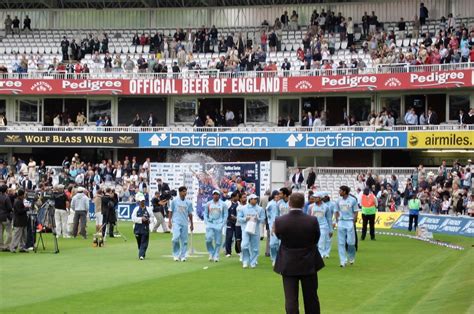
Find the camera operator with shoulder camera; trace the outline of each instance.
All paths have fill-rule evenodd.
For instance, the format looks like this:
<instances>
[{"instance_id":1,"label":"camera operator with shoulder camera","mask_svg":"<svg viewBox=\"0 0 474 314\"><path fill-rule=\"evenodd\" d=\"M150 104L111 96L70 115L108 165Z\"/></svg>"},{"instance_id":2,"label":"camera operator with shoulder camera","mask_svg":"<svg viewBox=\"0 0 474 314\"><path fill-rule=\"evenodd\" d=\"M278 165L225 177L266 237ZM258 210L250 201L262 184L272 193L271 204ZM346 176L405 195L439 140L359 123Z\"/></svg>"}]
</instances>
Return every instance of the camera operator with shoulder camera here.
<instances>
[{"instance_id":1,"label":"camera operator with shoulder camera","mask_svg":"<svg viewBox=\"0 0 474 314\"><path fill-rule=\"evenodd\" d=\"M108 229L109 237L114 237L114 226L117 220L116 214L115 207L117 203L114 195L111 188L107 188L105 194L102 198L102 212L103 218L102 233L103 237L105 237L107 225L109 225Z\"/></svg>"},{"instance_id":2,"label":"camera operator with shoulder camera","mask_svg":"<svg viewBox=\"0 0 474 314\"><path fill-rule=\"evenodd\" d=\"M67 232L67 228L68 218L69 213L67 209L69 208L69 202L67 196L64 191L64 185L58 185L53 193L55 213L54 215L56 228L56 237L58 238L62 235L65 239L70 237Z\"/></svg>"},{"instance_id":3,"label":"camera operator with shoulder camera","mask_svg":"<svg viewBox=\"0 0 474 314\"><path fill-rule=\"evenodd\" d=\"M155 195L151 202L153 209L153 215L154 215L156 219L156 223L152 231L156 233L158 229L161 224L163 230L165 233L169 233L168 229L167 228L167 224L165 223L166 211L168 205L169 199L163 198L163 196L161 196L159 192L155 192Z\"/></svg>"},{"instance_id":4,"label":"camera operator with shoulder camera","mask_svg":"<svg viewBox=\"0 0 474 314\"><path fill-rule=\"evenodd\" d=\"M153 213L146 208L145 201L145 197L140 191L135 198L138 204L135 208L132 213L132 220L134 223L134 234L136 238L139 252L139 259L141 260L145 259L146 253L148 247L149 239L149 232L150 234L149 226Z\"/></svg>"}]
</instances>

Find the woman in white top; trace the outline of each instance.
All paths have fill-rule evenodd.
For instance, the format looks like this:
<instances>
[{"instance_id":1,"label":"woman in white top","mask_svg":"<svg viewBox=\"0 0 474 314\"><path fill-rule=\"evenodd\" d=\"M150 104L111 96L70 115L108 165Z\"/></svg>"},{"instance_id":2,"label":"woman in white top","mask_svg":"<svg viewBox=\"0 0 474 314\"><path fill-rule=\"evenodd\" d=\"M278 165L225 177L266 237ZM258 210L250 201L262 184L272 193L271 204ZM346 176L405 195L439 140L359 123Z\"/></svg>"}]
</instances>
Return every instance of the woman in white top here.
<instances>
[{"instance_id":1,"label":"woman in white top","mask_svg":"<svg viewBox=\"0 0 474 314\"><path fill-rule=\"evenodd\" d=\"M28 165L28 176L29 180L34 181L35 181L36 177L36 162L30 157Z\"/></svg>"}]
</instances>

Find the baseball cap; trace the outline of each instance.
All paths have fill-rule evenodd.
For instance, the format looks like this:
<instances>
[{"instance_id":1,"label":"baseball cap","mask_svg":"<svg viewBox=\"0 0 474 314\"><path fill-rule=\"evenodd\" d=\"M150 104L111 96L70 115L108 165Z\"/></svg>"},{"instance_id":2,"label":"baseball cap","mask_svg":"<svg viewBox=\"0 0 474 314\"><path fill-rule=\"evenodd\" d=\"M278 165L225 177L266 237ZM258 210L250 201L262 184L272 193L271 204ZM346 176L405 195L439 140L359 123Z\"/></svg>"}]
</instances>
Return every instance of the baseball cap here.
<instances>
[{"instance_id":1,"label":"baseball cap","mask_svg":"<svg viewBox=\"0 0 474 314\"><path fill-rule=\"evenodd\" d=\"M145 195L144 197L143 193L140 192L136 194L135 199L138 202L145 201Z\"/></svg>"},{"instance_id":2,"label":"baseball cap","mask_svg":"<svg viewBox=\"0 0 474 314\"><path fill-rule=\"evenodd\" d=\"M214 190L212 193L212 194L216 194L220 195L222 193L218 190Z\"/></svg>"},{"instance_id":3,"label":"baseball cap","mask_svg":"<svg viewBox=\"0 0 474 314\"><path fill-rule=\"evenodd\" d=\"M77 188L77 192L79 193L83 193L85 191L84 187L81 186Z\"/></svg>"},{"instance_id":4,"label":"baseball cap","mask_svg":"<svg viewBox=\"0 0 474 314\"><path fill-rule=\"evenodd\" d=\"M253 194L251 194L248 198L249 200L254 199L258 199L257 195Z\"/></svg>"}]
</instances>

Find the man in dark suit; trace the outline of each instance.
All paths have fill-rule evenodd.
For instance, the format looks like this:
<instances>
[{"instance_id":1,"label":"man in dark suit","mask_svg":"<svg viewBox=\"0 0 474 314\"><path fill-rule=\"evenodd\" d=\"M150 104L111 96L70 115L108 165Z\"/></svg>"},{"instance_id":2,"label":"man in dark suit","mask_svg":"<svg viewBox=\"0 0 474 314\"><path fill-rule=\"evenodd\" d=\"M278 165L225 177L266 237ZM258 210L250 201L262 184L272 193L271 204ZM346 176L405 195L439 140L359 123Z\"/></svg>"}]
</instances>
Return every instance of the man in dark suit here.
<instances>
[{"instance_id":1,"label":"man in dark suit","mask_svg":"<svg viewBox=\"0 0 474 314\"><path fill-rule=\"evenodd\" d=\"M147 121L147 126L151 127L155 127L157 123L157 119L156 118L153 114L154 113L150 112L149 117Z\"/></svg>"},{"instance_id":2,"label":"man in dark suit","mask_svg":"<svg viewBox=\"0 0 474 314\"><path fill-rule=\"evenodd\" d=\"M110 116L106 116L105 118L104 125L105 126L109 127L112 126L112 123L109 117Z\"/></svg>"},{"instance_id":3,"label":"man in dark suit","mask_svg":"<svg viewBox=\"0 0 474 314\"><path fill-rule=\"evenodd\" d=\"M307 187L309 190L314 185L316 177L316 175L313 169L314 168L311 168L306 181Z\"/></svg>"},{"instance_id":4,"label":"man in dark suit","mask_svg":"<svg viewBox=\"0 0 474 314\"><path fill-rule=\"evenodd\" d=\"M466 115L463 109L459 110L458 120L457 118L457 120L459 124L465 124L469 123L470 118L469 120L467 113Z\"/></svg>"},{"instance_id":5,"label":"man in dark suit","mask_svg":"<svg viewBox=\"0 0 474 314\"><path fill-rule=\"evenodd\" d=\"M430 125L437 125L438 123L438 118L437 113L430 108L428 110L427 120L427 124Z\"/></svg>"},{"instance_id":6,"label":"man in dark suit","mask_svg":"<svg viewBox=\"0 0 474 314\"><path fill-rule=\"evenodd\" d=\"M287 125L285 126L291 127L295 126L295 121L290 117L292 116L288 116Z\"/></svg>"},{"instance_id":7,"label":"man in dark suit","mask_svg":"<svg viewBox=\"0 0 474 314\"><path fill-rule=\"evenodd\" d=\"M274 271L282 275L285 297L285 306L287 314L299 313L299 305L298 301L299 283L301 280L305 311L306 314L320 313L320 306L317 293L318 283L318 279L317 272L324 267L324 263L317 248L320 235L319 225L316 217L305 215L302 210L304 203L304 195L300 193L293 193L289 198L290 213L276 218L274 225L274 233L281 241L281 243L274 268Z\"/></svg>"}]
</instances>

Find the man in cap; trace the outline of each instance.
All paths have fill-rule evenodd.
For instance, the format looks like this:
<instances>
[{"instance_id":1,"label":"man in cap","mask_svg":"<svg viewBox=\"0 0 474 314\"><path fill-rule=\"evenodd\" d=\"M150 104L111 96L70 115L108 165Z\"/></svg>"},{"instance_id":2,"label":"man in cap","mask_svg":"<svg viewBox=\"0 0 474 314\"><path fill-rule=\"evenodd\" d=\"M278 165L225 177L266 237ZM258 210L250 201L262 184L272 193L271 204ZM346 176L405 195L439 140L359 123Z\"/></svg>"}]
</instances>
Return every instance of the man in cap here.
<instances>
[{"instance_id":1,"label":"man in cap","mask_svg":"<svg viewBox=\"0 0 474 314\"><path fill-rule=\"evenodd\" d=\"M336 201L335 214L338 227L338 248L341 267L345 267L348 261L352 265L355 261L355 234L354 223L357 219L358 211L358 206L356 198L349 196L350 188L346 186L341 186L339 190L340 198ZM347 243L347 253L346 250L346 241Z\"/></svg>"},{"instance_id":2,"label":"man in cap","mask_svg":"<svg viewBox=\"0 0 474 314\"><path fill-rule=\"evenodd\" d=\"M265 222L265 214L263 209L257 205L258 201L258 197L254 194L251 194L248 198L250 203L238 213L238 220L241 224L242 228L242 252L243 268L249 268L247 267L256 268L259 252L260 224Z\"/></svg>"},{"instance_id":3,"label":"man in cap","mask_svg":"<svg viewBox=\"0 0 474 314\"><path fill-rule=\"evenodd\" d=\"M206 241L206 245L209 255L209 261L219 262L219 252L222 245L222 230L227 220L227 212L228 208L226 204L220 199L221 194L219 190L214 190L212 194L212 200L208 202L205 206L204 211L204 220L206 227L206 233L205 237Z\"/></svg>"},{"instance_id":4,"label":"man in cap","mask_svg":"<svg viewBox=\"0 0 474 314\"><path fill-rule=\"evenodd\" d=\"M135 199L138 204L134 209L131 216L134 223L134 234L136 238L139 252L138 251L139 260L144 260L146 255L147 250L149 241L149 235L150 231L149 226L153 212L146 207L145 202L145 196L140 192L136 194Z\"/></svg>"},{"instance_id":5,"label":"man in cap","mask_svg":"<svg viewBox=\"0 0 474 314\"><path fill-rule=\"evenodd\" d=\"M318 243L318 247L320 254L322 258L329 256L330 248L331 247L327 247L328 242L327 238L331 238L333 234L332 220L332 216L331 212L326 204L322 201L323 197L323 192L317 192L310 197L314 199L314 202L309 208L308 214L317 218L320 228L320 237Z\"/></svg>"},{"instance_id":6,"label":"man in cap","mask_svg":"<svg viewBox=\"0 0 474 314\"><path fill-rule=\"evenodd\" d=\"M193 211L192 204L188 199L186 201L187 189L184 185L178 188L179 196L172 201L169 216L168 228L172 231L173 255L174 261L186 261L186 257L188 240L188 221L189 221L191 233L194 229L193 224L193 217L192 213Z\"/></svg>"},{"instance_id":7,"label":"man in cap","mask_svg":"<svg viewBox=\"0 0 474 314\"><path fill-rule=\"evenodd\" d=\"M271 230L270 243L270 255L273 266L275 263L277 254L280 243L280 240L276 236L273 231L273 227L276 217L280 216L280 212L278 204L280 196L279 192L276 190L271 193L272 200L268 204L266 209L267 213L269 228Z\"/></svg>"},{"instance_id":8,"label":"man in cap","mask_svg":"<svg viewBox=\"0 0 474 314\"><path fill-rule=\"evenodd\" d=\"M370 233L371 240L375 240L375 220L377 209L377 199L374 194L370 190L370 189L366 187L363 192L360 199L362 215L362 231L361 240L365 240L366 235L367 231L367 223L369 223Z\"/></svg>"},{"instance_id":9,"label":"man in cap","mask_svg":"<svg viewBox=\"0 0 474 314\"><path fill-rule=\"evenodd\" d=\"M56 236L58 239L61 235L65 238L69 238L67 230L67 223L69 212L66 208L69 208L69 202L67 197L64 191L64 185L61 184L56 187L55 193L53 194L54 198L54 203L55 211L54 215L56 228Z\"/></svg>"},{"instance_id":10,"label":"man in cap","mask_svg":"<svg viewBox=\"0 0 474 314\"><path fill-rule=\"evenodd\" d=\"M74 212L73 235L75 237L77 236L79 223L80 222L80 233L85 240L87 238L86 227L87 216L89 209L90 200L86 194L85 196L85 189L82 187L78 187L76 195L72 198L71 203L71 208Z\"/></svg>"}]
</instances>

